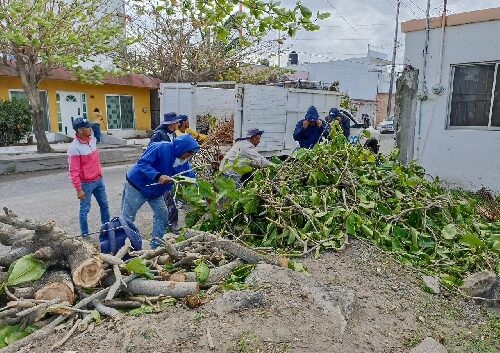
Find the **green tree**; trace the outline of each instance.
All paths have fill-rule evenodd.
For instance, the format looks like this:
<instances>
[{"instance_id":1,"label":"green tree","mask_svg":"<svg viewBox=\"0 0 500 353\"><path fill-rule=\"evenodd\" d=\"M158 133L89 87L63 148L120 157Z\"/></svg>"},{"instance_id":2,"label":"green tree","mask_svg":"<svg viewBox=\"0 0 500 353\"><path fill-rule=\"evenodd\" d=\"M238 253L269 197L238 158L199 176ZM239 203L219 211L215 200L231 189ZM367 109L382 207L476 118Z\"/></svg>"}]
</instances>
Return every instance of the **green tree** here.
<instances>
[{"instance_id":1,"label":"green tree","mask_svg":"<svg viewBox=\"0 0 500 353\"><path fill-rule=\"evenodd\" d=\"M119 61L120 55L131 41L124 37L124 29L123 16L113 9L107 7L105 0L0 0L0 52L11 61L4 60L0 65L13 65L18 73L34 116L34 130L37 142L37 149L40 154L52 151L45 135L42 106L38 92L39 83L50 75L51 71L61 67L75 74L79 80L98 83L106 72L101 66L100 60Z\"/></svg>"},{"instance_id":2,"label":"green tree","mask_svg":"<svg viewBox=\"0 0 500 353\"><path fill-rule=\"evenodd\" d=\"M128 13L130 21L127 31L142 39L128 51L128 63L142 71L168 82L212 81L224 76L230 76L246 63L256 62L259 57L272 51L273 42L265 39L265 35L273 31L280 31L292 37L299 29L311 31L319 29L318 22L329 16L328 12L315 14L300 2L289 8L281 7L277 1L241 0L241 9L239 7L240 0L186 0L180 1L164 0L148 1L134 0Z\"/></svg>"}]
</instances>

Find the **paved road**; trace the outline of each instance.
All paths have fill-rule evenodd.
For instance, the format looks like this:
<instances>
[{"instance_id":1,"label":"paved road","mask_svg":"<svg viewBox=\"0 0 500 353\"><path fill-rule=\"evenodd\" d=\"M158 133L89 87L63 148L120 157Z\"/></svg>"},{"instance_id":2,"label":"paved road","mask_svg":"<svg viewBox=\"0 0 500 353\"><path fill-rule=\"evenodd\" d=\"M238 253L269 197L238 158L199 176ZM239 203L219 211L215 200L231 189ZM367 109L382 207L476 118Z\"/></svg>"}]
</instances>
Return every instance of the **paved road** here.
<instances>
[{"instance_id":1,"label":"paved road","mask_svg":"<svg viewBox=\"0 0 500 353\"><path fill-rule=\"evenodd\" d=\"M380 153L387 155L391 152L395 145L394 134L381 134L380 137Z\"/></svg>"},{"instance_id":2,"label":"paved road","mask_svg":"<svg viewBox=\"0 0 500 353\"><path fill-rule=\"evenodd\" d=\"M69 181L66 170L48 173L39 173L32 175L14 175L0 178L0 206L9 208L22 217L38 220L55 220L60 227L75 235L79 234L79 223L78 219L79 203L74 190ZM103 171L110 205L110 214L116 217L119 213L124 177L129 166L116 166L104 167ZM152 213L146 204L138 213L136 223L140 230L142 235L149 237L152 226ZM89 225L90 231L98 231L100 227L99 210L97 204L93 198L89 219Z\"/></svg>"}]
</instances>

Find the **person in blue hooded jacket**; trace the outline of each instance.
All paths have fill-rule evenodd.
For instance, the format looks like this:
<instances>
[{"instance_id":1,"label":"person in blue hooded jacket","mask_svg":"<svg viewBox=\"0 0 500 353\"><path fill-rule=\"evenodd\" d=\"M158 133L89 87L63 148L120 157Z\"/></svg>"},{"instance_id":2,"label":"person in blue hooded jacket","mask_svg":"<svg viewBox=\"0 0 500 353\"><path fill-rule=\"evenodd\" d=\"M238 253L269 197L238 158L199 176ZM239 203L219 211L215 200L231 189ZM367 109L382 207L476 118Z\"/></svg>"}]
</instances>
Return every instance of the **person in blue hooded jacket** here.
<instances>
[{"instance_id":1,"label":"person in blue hooded jacket","mask_svg":"<svg viewBox=\"0 0 500 353\"><path fill-rule=\"evenodd\" d=\"M184 135L177 138L172 142L160 142L150 144L138 161L127 173L122 197L121 210L122 216L134 222L137 211L141 208L144 203L148 202L153 212L153 225L151 247L155 248L160 245L169 221L167 208L163 197L164 193L172 188L173 180L171 177L186 169L185 166L193 155L199 151L200 146L191 135Z\"/></svg>"},{"instance_id":2,"label":"person in blue hooded jacket","mask_svg":"<svg viewBox=\"0 0 500 353\"><path fill-rule=\"evenodd\" d=\"M295 128L293 136L294 140L298 142L301 148L311 148L319 142L320 142L322 138L328 138L329 132L327 124L321 119L319 119L319 115L316 108L312 105L308 110L306 114L304 119L300 120L297 124Z\"/></svg>"},{"instance_id":3,"label":"person in blue hooded jacket","mask_svg":"<svg viewBox=\"0 0 500 353\"><path fill-rule=\"evenodd\" d=\"M351 122L349 118L345 115L338 109L336 108L332 108L329 112L328 118L330 118L326 121L329 123L333 122L333 120L337 120L338 121L343 132L343 134L349 141L350 131L350 126Z\"/></svg>"}]
</instances>

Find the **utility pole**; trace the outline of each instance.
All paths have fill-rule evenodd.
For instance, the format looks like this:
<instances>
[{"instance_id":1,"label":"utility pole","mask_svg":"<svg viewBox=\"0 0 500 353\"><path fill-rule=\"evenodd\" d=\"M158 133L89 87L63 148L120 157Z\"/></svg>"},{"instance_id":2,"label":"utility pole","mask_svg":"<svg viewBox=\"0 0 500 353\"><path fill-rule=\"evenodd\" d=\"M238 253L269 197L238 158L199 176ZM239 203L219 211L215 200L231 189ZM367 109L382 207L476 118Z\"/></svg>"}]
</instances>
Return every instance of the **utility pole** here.
<instances>
[{"instance_id":1,"label":"utility pole","mask_svg":"<svg viewBox=\"0 0 500 353\"><path fill-rule=\"evenodd\" d=\"M281 33L282 32L278 31L278 68L282 67L281 66Z\"/></svg>"},{"instance_id":2,"label":"utility pole","mask_svg":"<svg viewBox=\"0 0 500 353\"><path fill-rule=\"evenodd\" d=\"M399 19L401 0L397 0L396 21L394 39L393 53L392 57L391 68L391 75L389 88L389 92L387 108L387 117L391 116L392 106L392 99L395 75L395 63L397 51L398 38L399 26Z\"/></svg>"}]
</instances>

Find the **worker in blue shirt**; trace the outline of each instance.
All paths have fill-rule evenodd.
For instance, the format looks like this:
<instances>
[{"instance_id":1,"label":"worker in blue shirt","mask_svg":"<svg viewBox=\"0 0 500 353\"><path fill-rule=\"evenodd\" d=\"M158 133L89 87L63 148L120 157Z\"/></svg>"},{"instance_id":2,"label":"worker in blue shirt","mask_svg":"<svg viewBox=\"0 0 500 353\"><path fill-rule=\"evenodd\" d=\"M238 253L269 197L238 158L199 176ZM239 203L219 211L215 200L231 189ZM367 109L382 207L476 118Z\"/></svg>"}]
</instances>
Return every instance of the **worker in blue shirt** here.
<instances>
[{"instance_id":1,"label":"worker in blue shirt","mask_svg":"<svg viewBox=\"0 0 500 353\"><path fill-rule=\"evenodd\" d=\"M294 140L298 142L301 148L311 148L319 142L324 138L328 138L329 130L327 124L321 119L319 119L319 115L316 108L312 105L308 110L306 114L304 119L300 120L297 124L295 128L293 136Z\"/></svg>"},{"instance_id":2,"label":"worker in blue shirt","mask_svg":"<svg viewBox=\"0 0 500 353\"><path fill-rule=\"evenodd\" d=\"M329 123L334 121L335 120L339 121L340 126L343 132L343 134L349 141L350 131L350 126L351 122L349 118L345 115L338 109L336 108L332 108L329 113L328 120Z\"/></svg>"}]
</instances>

